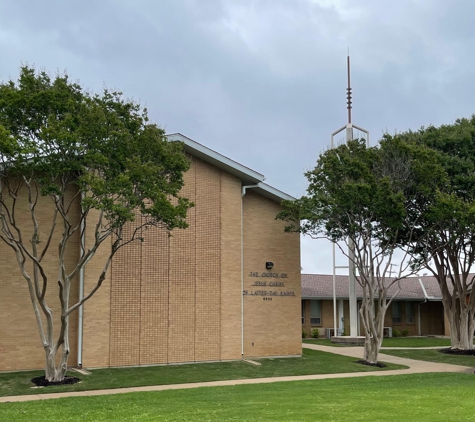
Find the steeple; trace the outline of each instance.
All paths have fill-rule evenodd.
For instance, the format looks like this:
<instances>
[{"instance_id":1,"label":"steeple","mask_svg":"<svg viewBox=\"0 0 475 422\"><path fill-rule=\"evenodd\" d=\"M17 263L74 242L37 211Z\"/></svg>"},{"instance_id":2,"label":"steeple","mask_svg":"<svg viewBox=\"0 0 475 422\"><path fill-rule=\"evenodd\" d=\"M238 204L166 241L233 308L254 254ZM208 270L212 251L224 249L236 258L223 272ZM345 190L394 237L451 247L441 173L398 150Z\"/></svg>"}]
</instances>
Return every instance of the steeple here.
<instances>
[{"instance_id":1,"label":"steeple","mask_svg":"<svg viewBox=\"0 0 475 422\"><path fill-rule=\"evenodd\" d=\"M348 252L349 262L347 267L336 266L335 243L333 243L333 296L334 318L334 332L338 333L337 329L336 306L336 289L335 285L336 273L336 268L348 268L349 272L349 309L350 331L350 337L355 337L358 335L357 330L358 326L357 322L358 316L356 290L356 276L354 263L355 255L355 247L352 240L348 238ZM347 61L347 101L348 123L333 133L331 135L331 148L334 148L334 137L344 130L346 130L346 141L347 143L353 140L353 127L366 134L367 145L369 146L369 132L366 130L353 124L351 111L352 109L352 92L350 74L350 58L348 50ZM343 327L340 327L340 332L343 332Z\"/></svg>"},{"instance_id":2,"label":"steeple","mask_svg":"<svg viewBox=\"0 0 475 422\"><path fill-rule=\"evenodd\" d=\"M347 94L347 100L348 120L348 124L352 123L351 117L352 101L352 90L350 80L350 57L348 54L347 59L347 77L348 81Z\"/></svg>"}]
</instances>

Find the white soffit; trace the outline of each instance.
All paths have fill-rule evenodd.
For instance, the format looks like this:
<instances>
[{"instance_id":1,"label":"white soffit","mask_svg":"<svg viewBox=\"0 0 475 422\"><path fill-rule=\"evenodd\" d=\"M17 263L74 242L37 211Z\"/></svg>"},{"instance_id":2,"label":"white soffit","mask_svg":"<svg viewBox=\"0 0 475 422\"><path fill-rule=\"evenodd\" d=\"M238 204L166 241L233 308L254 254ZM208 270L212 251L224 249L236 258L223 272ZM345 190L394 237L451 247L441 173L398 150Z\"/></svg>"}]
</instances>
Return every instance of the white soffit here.
<instances>
[{"instance_id":1,"label":"white soffit","mask_svg":"<svg viewBox=\"0 0 475 422\"><path fill-rule=\"evenodd\" d=\"M256 193L274 201L279 203L283 200L294 200L295 198L271 186L263 183L265 176L247 167L242 165L215 151L179 133L174 134L167 134L166 136L169 141L178 141L183 143L185 151L191 155L200 159L238 178L242 181L243 186L250 185L259 185L251 189Z\"/></svg>"},{"instance_id":2,"label":"white soffit","mask_svg":"<svg viewBox=\"0 0 475 422\"><path fill-rule=\"evenodd\" d=\"M186 152L218 168L237 177L243 181L243 184L257 184L265 180L265 176L240 164L217 152L179 133L174 134L166 135L167 139L171 141L176 141L183 142L185 151Z\"/></svg>"},{"instance_id":3,"label":"white soffit","mask_svg":"<svg viewBox=\"0 0 475 422\"><path fill-rule=\"evenodd\" d=\"M253 191L276 202L280 202L283 200L293 200L297 199L271 186L262 182L258 184L258 187L254 188Z\"/></svg>"}]
</instances>

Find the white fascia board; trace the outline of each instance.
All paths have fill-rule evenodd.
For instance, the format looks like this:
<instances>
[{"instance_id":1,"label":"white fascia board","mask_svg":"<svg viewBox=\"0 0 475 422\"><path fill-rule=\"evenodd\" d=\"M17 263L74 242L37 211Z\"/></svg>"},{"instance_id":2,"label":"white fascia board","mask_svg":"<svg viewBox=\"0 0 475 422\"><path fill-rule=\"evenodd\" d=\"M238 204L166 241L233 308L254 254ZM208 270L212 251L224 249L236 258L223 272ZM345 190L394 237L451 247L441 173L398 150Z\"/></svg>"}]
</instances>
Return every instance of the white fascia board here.
<instances>
[{"instance_id":1,"label":"white fascia board","mask_svg":"<svg viewBox=\"0 0 475 422\"><path fill-rule=\"evenodd\" d=\"M271 186L261 182L257 187L252 190L257 193L274 201L279 203L283 200L293 200L297 199Z\"/></svg>"},{"instance_id":2,"label":"white fascia board","mask_svg":"<svg viewBox=\"0 0 475 422\"><path fill-rule=\"evenodd\" d=\"M178 141L183 143L185 151L191 155L200 159L222 170L239 178L242 182L243 186L250 185L257 185L252 190L256 193L267 198L279 203L283 200L295 200L295 198L271 186L263 183L265 176L247 167L242 165L215 151L179 133L165 135L169 141Z\"/></svg>"},{"instance_id":3,"label":"white fascia board","mask_svg":"<svg viewBox=\"0 0 475 422\"><path fill-rule=\"evenodd\" d=\"M179 133L165 135L169 141L178 141L183 143L185 151L190 154L222 170L239 178L243 183L243 185L258 184L266 179L263 175L232 160L225 156Z\"/></svg>"}]
</instances>

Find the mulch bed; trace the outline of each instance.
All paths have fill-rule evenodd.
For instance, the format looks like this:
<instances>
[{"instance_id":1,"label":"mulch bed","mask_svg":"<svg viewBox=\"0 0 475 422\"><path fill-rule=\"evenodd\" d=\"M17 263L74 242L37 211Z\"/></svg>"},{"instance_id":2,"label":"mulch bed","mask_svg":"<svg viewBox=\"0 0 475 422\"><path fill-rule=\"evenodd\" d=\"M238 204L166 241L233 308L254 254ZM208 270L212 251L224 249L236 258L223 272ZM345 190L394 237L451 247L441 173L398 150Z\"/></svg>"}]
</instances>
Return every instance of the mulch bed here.
<instances>
[{"instance_id":1,"label":"mulch bed","mask_svg":"<svg viewBox=\"0 0 475 422\"><path fill-rule=\"evenodd\" d=\"M356 363L368 366L383 368L387 367L387 365L383 363L378 362L376 363L371 363L367 361L364 360L360 360L356 362Z\"/></svg>"},{"instance_id":2,"label":"mulch bed","mask_svg":"<svg viewBox=\"0 0 475 422\"><path fill-rule=\"evenodd\" d=\"M55 382L51 382L46 379L45 376L39 376L41 377L36 377L31 379L32 383L33 383L37 386L42 387L53 386L69 384L74 384L80 381L80 379L76 377L69 376L65 377L63 381Z\"/></svg>"},{"instance_id":3,"label":"mulch bed","mask_svg":"<svg viewBox=\"0 0 475 422\"><path fill-rule=\"evenodd\" d=\"M440 349L439 352L441 353L455 355L462 355L475 356L475 349L468 350L456 349L447 348L443 349Z\"/></svg>"}]
</instances>

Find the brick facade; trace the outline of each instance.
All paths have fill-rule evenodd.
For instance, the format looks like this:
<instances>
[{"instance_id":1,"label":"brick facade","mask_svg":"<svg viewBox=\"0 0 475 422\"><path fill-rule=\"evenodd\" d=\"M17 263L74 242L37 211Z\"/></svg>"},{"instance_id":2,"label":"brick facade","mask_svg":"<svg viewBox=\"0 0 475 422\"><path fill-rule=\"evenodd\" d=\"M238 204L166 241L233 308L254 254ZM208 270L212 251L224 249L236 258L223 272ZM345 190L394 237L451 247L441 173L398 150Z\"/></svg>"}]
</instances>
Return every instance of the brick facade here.
<instances>
[{"instance_id":1,"label":"brick facade","mask_svg":"<svg viewBox=\"0 0 475 422\"><path fill-rule=\"evenodd\" d=\"M173 230L171 238L164 230L156 229L143 230L144 241L128 245L116 254L102 286L84 306L83 367L120 366L237 359L243 357L301 355L299 326L300 316L300 254L298 234L284 234L282 222L274 220L280 208L279 204L250 190L241 198L242 180L197 158L192 157L191 167L185 176L184 195L196 204L188 213L189 229ZM44 368L44 354L40 343L28 293L11 250L1 242L0 247L0 266L2 273L12 275L2 281L3 293L0 298L0 370ZM102 269L110 247L110 241L101 247L85 270L85 293L94 286ZM71 316L71 353L69 365L77 365L77 338L78 318L77 312ZM254 292L254 280L268 281L266 288L273 296L243 295L242 290ZM267 260L275 263L272 273L285 274L283 278L250 277L251 272L265 273ZM79 253L79 242L77 238L67 260L75 261ZM41 205L42 218L49 219L52 211L46 203ZM86 230L86 246L91 242L92 226ZM72 298L77 301L79 285L75 283ZM57 263L53 255L49 266L55 272ZM281 283L271 288L270 281ZM131 223L125 230L134 230ZM57 292L55 283L50 291ZM244 278L240 269L244 263ZM241 228L241 215L245 224Z\"/></svg>"},{"instance_id":2,"label":"brick facade","mask_svg":"<svg viewBox=\"0 0 475 422\"><path fill-rule=\"evenodd\" d=\"M430 301L426 302L420 301L399 301L400 305L400 322L393 322L392 313L392 308L393 304L391 304L386 312L384 326L401 331L407 329L409 336L448 335L444 323L444 310L442 302L438 301ZM326 337L326 331L334 326L333 315L333 300L320 300L321 306L321 320L320 324L312 324L310 318L310 299L302 300L304 309L304 320L302 324L302 328L310 338L314 329L318 327L320 337ZM344 312L344 331L349 334L349 307L348 300L343 300ZM406 308L408 303L412 303L413 309L412 317L412 322L408 321ZM359 331L362 336L365 331L360 319L359 324ZM340 306L340 300L337 300L337 310ZM337 319L339 315L337 312Z\"/></svg>"},{"instance_id":3,"label":"brick facade","mask_svg":"<svg viewBox=\"0 0 475 422\"><path fill-rule=\"evenodd\" d=\"M256 194L250 188L244 198L244 290L248 292L244 297L244 356L300 355L301 351L300 324L300 300L301 296L299 235L295 233L283 233L284 225L282 221L276 221L275 217L279 211L279 205ZM266 262L274 262L274 267L268 271L265 266ZM251 292L267 292L267 296L252 295ZM262 277L262 273L287 277ZM259 277L251 276L250 273L257 273Z\"/></svg>"}]
</instances>

